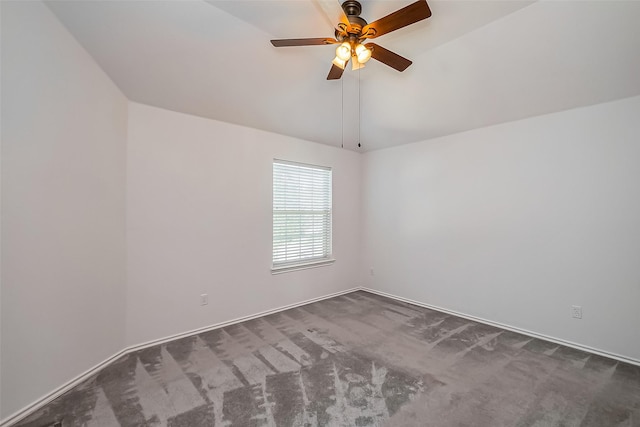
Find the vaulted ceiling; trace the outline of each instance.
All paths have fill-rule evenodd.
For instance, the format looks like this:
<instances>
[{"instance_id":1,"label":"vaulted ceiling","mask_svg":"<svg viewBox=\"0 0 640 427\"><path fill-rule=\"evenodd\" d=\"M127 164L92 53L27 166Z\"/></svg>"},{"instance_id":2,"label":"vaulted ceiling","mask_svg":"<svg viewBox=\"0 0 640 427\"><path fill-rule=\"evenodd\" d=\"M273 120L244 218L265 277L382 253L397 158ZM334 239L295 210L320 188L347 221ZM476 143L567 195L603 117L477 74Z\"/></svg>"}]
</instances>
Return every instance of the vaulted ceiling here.
<instances>
[{"instance_id":1,"label":"vaulted ceiling","mask_svg":"<svg viewBox=\"0 0 640 427\"><path fill-rule=\"evenodd\" d=\"M128 98L133 101L336 146L355 149L360 140L364 151L413 142L514 120L584 106L640 94L640 1L596 1L438 0L428 1L433 14L429 19L376 39L377 43L414 61L403 74L372 60L360 71L346 70L342 80L326 81L335 45L275 49L268 41L273 38L332 37L332 23L337 23L337 0L235 1L196 0L150 1L131 0L77 1L49 1L48 6L95 59ZM362 17L371 22L414 1L409 0L362 0Z\"/></svg>"}]
</instances>

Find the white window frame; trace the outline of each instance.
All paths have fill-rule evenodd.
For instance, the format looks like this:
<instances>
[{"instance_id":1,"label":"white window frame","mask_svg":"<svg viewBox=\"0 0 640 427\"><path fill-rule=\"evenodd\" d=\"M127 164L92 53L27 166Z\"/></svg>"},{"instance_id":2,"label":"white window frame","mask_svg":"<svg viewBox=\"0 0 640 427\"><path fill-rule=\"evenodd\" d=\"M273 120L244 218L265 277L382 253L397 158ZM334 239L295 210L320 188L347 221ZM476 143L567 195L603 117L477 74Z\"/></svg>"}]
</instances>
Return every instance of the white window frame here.
<instances>
[{"instance_id":1,"label":"white window frame","mask_svg":"<svg viewBox=\"0 0 640 427\"><path fill-rule=\"evenodd\" d=\"M272 274L330 265L335 261L332 254L332 169L328 167L294 162L273 158L272 192ZM286 221L291 221L295 224L305 224L299 233L288 231ZM281 239L288 240L290 245L275 242ZM311 222L307 219L302 216L311 216ZM294 210L286 210L288 204ZM309 231L313 228L317 229L315 233ZM291 233L291 238L287 239L287 233Z\"/></svg>"}]
</instances>

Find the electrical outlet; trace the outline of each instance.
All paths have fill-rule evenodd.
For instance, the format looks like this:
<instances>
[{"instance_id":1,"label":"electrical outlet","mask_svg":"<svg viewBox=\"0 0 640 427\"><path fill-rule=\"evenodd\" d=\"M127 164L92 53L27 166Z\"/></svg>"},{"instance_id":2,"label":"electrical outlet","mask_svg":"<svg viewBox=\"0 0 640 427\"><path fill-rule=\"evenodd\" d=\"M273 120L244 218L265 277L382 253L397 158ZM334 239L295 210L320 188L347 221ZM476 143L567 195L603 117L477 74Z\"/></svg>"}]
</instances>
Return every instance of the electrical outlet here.
<instances>
[{"instance_id":1,"label":"electrical outlet","mask_svg":"<svg viewBox=\"0 0 640 427\"><path fill-rule=\"evenodd\" d=\"M572 317L578 319L582 319L582 307L580 306L574 305L571 307L571 311Z\"/></svg>"},{"instance_id":2,"label":"electrical outlet","mask_svg":"<svg viewBox=\"0 0 640 427\"><path fill-rule=\"evenodd\" d=\"M208 294L201 294L200 297L200 304L203 305L203 306L208 304Z\"/></svg>"}]
</instances>

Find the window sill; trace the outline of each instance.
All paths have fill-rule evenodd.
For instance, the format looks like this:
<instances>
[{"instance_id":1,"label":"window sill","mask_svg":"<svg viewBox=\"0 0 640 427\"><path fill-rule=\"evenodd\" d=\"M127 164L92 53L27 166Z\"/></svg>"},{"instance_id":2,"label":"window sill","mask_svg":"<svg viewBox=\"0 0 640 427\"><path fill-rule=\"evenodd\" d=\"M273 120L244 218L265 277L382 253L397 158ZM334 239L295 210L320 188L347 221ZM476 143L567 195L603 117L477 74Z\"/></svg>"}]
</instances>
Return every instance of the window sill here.
<instances>
[{"instance_id":1,"label":"window sill","mask_svg":"<svg viewBox=\"0 0 640 427\"><path fill-rule=\"evenodd\" d=\"M271 270L272 274L280 274L288 272L319 267L331 265L335 262L335 259L325 259L327 260L314 261L306 263L302 263L272 267Z\"/></svg>"}]
</instances>

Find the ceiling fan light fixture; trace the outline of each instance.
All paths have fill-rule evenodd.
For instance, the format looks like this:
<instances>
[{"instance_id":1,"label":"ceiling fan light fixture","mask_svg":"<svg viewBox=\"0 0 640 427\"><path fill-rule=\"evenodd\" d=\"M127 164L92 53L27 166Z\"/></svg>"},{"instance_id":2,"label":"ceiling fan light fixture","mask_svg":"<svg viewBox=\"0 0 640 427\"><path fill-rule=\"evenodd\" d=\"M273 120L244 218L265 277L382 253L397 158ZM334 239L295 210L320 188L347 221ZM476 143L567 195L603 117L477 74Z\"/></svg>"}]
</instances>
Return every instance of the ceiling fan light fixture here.
<instances>
[{"instance_id":1,"label":"ceiling fan light fixture","mask_svg":"<svg viewBox=\"0 0 640 427\"><path fill-rule=\"evenodd\" d=\"M336 66L344 70L345 67L347 62L346 60L343 60L337 56L333 59L332 63Z\"/></svg>"},{"instance_id":2,"label":"ceiling fan light fixture","mask_svg":"<svg viewBox=\"0 0 640 427\"><path fill-rule=\"evenodd\" d=\"M355 51L359 63L364 64L370 59L372 55L372 51L363 45L362 44L358 44L355 49Z\"/></svg>"},{"instance_id":3,"label":"ceiling fan light fixture","mask_svg":"<svg viewBox=\"0 0 640 427\"><path fill-rule=\"evenodd\" d=\"M351 47L350 43L345 41L336 48L336 57L340 59L346 63L346 61L348 61L351 56Z\"/></svg>"}]
</instances>

